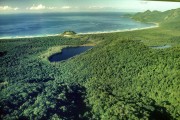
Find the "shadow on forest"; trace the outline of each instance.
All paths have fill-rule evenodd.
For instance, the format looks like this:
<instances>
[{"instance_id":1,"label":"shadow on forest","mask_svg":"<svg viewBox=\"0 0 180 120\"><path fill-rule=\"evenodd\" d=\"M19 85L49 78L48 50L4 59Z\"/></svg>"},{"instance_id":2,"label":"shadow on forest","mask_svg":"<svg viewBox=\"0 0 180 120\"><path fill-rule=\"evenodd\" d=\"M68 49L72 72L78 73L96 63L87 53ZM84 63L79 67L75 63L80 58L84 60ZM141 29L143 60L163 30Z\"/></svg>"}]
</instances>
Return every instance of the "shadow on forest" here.
<instances>
[{"instance_id":1,"label":"shadow on forest","mask_svg":"<svg viewBox=\"0 0 180 120\"><path fill-rule=\"evenodd\" d=\"M67 99L63 100L59 100L56 105L55 108L51 109L48 109L47 112L47 116L51 116L52 114L56 114L62 118L60 119L66 119L81 120L88 119L86 118L88 117L83 115L86 113L86 115L89 114L90 108L87 107L85 101L84 103L85 97L86 92L85 87L83 87L79 85L73 85L71 86L67 86L69 87L68 89L70 90L67 90L64 97ZM44 118L44 119L48 119L46 118L48 117ZM59 109L60 108L62 109Z\"/></svg>"},{"instance_id":2,"label":"shadow on forest","mask_svg":"<svg viewBox=\"0 0 180 120\"><path fill-rule=\"evenodd\" d=\"M58 91L56 91L56 94L52 94L52 96L55 96L55 100L50 97L47 98L50 99L53 101L54 107L47 106L45 112L41 115L29 115L33 117L30 118L29 116L20 116L19 119L21 120L38 119L42 120L51 119L56 119L73 120L85 120L89 118L90 116L90 108L88 107L87 106L84 100L85 100L85 96L86 92L85 87L83 87L79 85L71 85L67 84L65 85L61 84ZM60 98L56 97L61 94L62 94ZM43 109L42 110L43 112Z\"/></svg>"},{"instance_id":3,"label":"shadow on forest","mask_svg":"<svg viewBox=\"0 0 180 120\"><path fill-rule=\"evenodd\" d=\"M150 115L149 120L172 120L173 118L172 117L167 111L165 107L158 106L154 106L155 108L155 110L150 113Z\"/></svg>"},{"instance_id":4,"label":"shadow on forest","mask_svg":"<svg viewBox=\"0 0 180 120\"><path fill-rule=\"evenodd\" d=\"M23 97L17 93L18 94L12 94L11 97L10 95L8 99L3 99L5 100L0 101L0 115L7 115L11 113L13 109L21 108L19 107L21 106L25 103L30 100L29 105L29 106L33 104L35 102L36 98L40 92L41 93L43 91L42 87L38 89L35 90L37 91L33 91L27 94L26 97ZM41 86L43 86L42 84ZM26 120L25 118L24 120Z\"/></svg>"},{"instance_id":5,"label":"shadow on forest","mask_svg":"<svg viewBox=\"0 0 180 120\"><path fill-rule=\"evenodd\" d=\"M2 57L6 55L7 53L7 51L2 51L4 52L0 52L0 57Z\"/></svg>"}]
</instances>

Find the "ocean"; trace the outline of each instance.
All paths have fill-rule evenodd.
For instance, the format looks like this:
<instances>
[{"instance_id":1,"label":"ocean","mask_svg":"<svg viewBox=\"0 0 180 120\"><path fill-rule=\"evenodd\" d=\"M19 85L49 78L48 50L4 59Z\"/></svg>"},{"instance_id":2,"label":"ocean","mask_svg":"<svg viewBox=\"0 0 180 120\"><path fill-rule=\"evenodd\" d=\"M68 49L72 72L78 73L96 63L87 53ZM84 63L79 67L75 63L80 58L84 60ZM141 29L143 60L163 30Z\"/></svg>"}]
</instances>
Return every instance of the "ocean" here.
<instances>
[{"instance_id":1,"label":"ocean","mask_svg":"<svg viewBox=\"0 0 180 120\"><path fill-rule=\"evenodd\" d=\"M39 13L17 14L0 14L0 38L7 38L26 37L45 36L50 35L54 35L59 34L67 30L75 31L77 33L89 33L106 32L110 32L124 30L128 30L138 28L136 29L141 28L153 26L153 24L149 24L141 23L124 16L124 15L128 13L110 12L104 13L100 13L96 12L98 13Z\"/></svg>"}]
</instances>

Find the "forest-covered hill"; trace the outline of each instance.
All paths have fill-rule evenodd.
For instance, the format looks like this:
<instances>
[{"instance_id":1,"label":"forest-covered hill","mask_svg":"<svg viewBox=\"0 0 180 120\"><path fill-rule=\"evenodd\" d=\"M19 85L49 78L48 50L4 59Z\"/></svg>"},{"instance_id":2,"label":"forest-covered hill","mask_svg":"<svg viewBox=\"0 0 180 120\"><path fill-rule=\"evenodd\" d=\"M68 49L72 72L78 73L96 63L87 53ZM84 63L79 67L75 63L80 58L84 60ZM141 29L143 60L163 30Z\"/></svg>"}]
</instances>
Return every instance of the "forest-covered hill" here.
<instances>
[{"instance_id":1,"label":"forest-covered hill","mask_svg":"<svg viewBox=\"0 0 180 120\"><path fill-rule=\"evenodd\" d=\"M159 23L165 27L169 29L172 28L170 29L178 30L176 29L180 30L180 25L176 23L178 23L180 19L180 8L176 9L170 10L164 12L156 11L152 11L148 10L142 13L138 13L132 16L133 19L143 22L155 22Z\"/></svg>"},{"instance_id":2,"label":"forest-covered hill","mask_svg":"<svg viewBox=\"0 0 180 120\"><path fill-rule=\"evenodd\" d=\"M75 120L86 119L118 120L137 119L161 120L180 119L180 73L180 41L179 18L179 9L162 12L152 12L148 11L134 15L133 19L145 22L159 22L160 27L150 29L125 32L87 35L78 35L71 37L56 36L52 37L30 38L18 39L0 40L0 97L0 118L5 120L20 119L34 119L39 120L43 119L58 120L62 119L67 120L71 119ZM62 48L65 46L79 46L87 44L97 44L94 48L82 54L63 62L50 63L48 60L48 55L53 54L52 48ZM170 45L170 48L162 49L155 49L151 46L163 46Z\"/></svg>"}]
</instances>

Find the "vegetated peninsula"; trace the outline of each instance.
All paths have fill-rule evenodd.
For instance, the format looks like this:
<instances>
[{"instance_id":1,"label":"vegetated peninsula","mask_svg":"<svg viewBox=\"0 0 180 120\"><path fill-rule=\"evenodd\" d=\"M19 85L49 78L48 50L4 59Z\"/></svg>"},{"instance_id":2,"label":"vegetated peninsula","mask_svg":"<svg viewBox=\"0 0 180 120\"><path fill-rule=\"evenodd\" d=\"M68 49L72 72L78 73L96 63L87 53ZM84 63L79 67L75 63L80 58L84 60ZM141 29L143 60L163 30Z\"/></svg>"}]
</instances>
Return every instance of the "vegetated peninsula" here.
<instances>
[{"instance_id":1,"label":"vegetated peninsula","mask_svg":"<svg viewBox=\"0 0 180 120\"><path fill-rule=\"evenodd\" d=\"M115 120L124 119L138 119L161 120L180 119L180 89L179 85L180 75L180 22L180 9L176 9L163 12L153 11L147 11L143 13L138 13L131 16L133 19L144 22L155 22L159 23L159 27L149 29L124 32L98 34L78 35L74 37L55 36L45 37L30 38L12 39L0 40L0 53L3 53L0 57L0 90L0 118L5 120L8 119L48 119L52 120L69 119L103 119ZM51 48L64 48L60 46L81 46L87 44L96 44L93 49L66 61L52 63L48 61L48 57L54 52ZM164 46L169 44L171 47L160 49L154 49L150 46Z\"/></svg>"},{"instance_id":2,"label":"vegetated peninsula","mask_svg":"<svg viewBox=\"0 0 180 120\"><path fill-rule=\"evenodd\" d=\"M77 33L73 31L65 31L64 30L63 35L75 35Z\"/></svg>"}]
</instances>

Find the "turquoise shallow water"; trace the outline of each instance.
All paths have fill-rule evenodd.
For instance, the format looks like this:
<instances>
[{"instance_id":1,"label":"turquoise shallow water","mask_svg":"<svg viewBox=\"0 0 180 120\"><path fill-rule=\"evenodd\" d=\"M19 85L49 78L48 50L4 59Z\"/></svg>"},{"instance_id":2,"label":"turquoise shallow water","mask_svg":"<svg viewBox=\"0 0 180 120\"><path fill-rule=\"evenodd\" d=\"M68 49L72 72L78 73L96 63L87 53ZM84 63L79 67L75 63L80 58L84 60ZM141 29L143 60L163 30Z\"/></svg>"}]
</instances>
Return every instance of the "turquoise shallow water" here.
<instances>
[{"instance_id":1,"label":"turquoise shallow water","mask_svg":"<svg viewBox=\"0 0 180 120\"><path fill-rule=\"evenodd\" d=\"M114 13L110 12L108 13L47 13L25 14L1 14L0 17L0 38L8 38L21 37L40 36L53 35L61 33L66 30L72 30L78 33L107 32L115 31L120 30L124 30L138 28L149 27L153 25L154 24L147 24L138 22L126 17L123 15L128 13Z\"/></svg>"}]
</instances>

